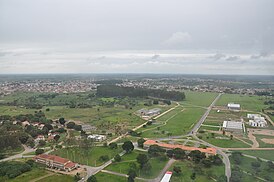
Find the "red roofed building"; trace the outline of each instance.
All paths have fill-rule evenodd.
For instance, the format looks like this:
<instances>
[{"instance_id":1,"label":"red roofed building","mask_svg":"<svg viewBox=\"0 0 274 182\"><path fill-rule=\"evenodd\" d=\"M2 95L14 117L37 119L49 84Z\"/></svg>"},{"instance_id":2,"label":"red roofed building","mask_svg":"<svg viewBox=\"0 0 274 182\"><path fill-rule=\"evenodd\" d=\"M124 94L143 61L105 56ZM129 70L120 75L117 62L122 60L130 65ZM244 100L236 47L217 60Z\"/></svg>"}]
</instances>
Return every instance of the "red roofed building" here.
<instances>
[{"instance_id":1,"label":"red roofed building","mask_svg":"<svg viewBox=\"0 0 274 182\"><path fill-rule=\"evenodd\" d=\"M199 151L207 154L216 155L217 153L217 152L216 148L204 148L206 149L202 148L192 147L182 145L174 144L161 143L157 141L153 140L148 140L144 142L144 146L147 147L151 146L152 145L157 145L164 148L169 149L181 148L183 150L190 151L199 150Z\"/></svg>"},{"instance_id":2,"label":"red roofed building","mask_svg":"<svg viewBox=\"0 0 274 182\"><path fill-rule=\"evenodd\" d=\"M59 170L67 171L71 171L76 168L78 167L77 163L74 163L70 161L69 160L58 156L45 154L41 154L39 155L34 157L35 162L39 163L44 164L48 167L51 168L55 168Z\"/></svg>"}]
</instances>

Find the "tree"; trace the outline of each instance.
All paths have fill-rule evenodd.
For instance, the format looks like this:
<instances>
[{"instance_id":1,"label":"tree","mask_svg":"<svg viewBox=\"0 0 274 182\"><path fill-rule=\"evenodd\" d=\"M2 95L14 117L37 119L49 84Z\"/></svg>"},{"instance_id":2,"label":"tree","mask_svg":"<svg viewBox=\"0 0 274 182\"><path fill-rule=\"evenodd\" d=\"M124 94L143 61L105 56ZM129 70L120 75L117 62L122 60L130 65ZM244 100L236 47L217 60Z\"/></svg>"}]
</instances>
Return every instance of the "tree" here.
<instances>
[{"instance_id":1,"label":"tree","mask_svg":"<svg viewBox=\"0 0 274 182\"><path fill-rule=\"evenodd\" d=\"M37 149L35 152L36 156L37 155L44 153L44 149Z\"/></svg>"},{"instance_id":2,"label":"tree","mask_svg":"<svg viewBox=\"0 0 274 182\"><path fill-rule=\"evenodd\" d=\"M185 155L185 151L180 148L175 148L173 151L173 152L175 159L183 159L184 158L186 154Z\"/></svg>"},{"instance_id":3,"label":"tree","mask_svg":"<svg viewBox=\"0 0 274 182\"><path fill-rule=\"evenodd\" d=\"M143 148L145 146L143 145L145 141L143 138L141 138L137 140L138 146L138 147Z\"/></svg>"},{"instance_id":4,"label":"tree","mask_svg":"<svg viewBox=\"0 0 274 182\"><path fill-rule=\"evenodd\" d=\"M74 122L70 121L72 122L67 123L66 127L67 125L67 128L72 129L74 128L75 124L75 122Z\"/></svg>"},{"instance_id":5,"label":"tree","mask_svg":"<svg viewBox=\"0 0 274 182\"><path fill-rule=\"evenodd\" d=\"M56 142L60 139L60 135L56 135L55 134L54 139Z\"/></svg>"},{"instance_id":6,"label":"tree","mask_svg":"<svg viewBox=\"0 0 274 182\"><path fill-rule=\"evenodd\" d=\"M203 159L202 162L203 165L207 168L211 167L211 161L208 159Z\"/></svg>"},{"instance_id":7,"label":"tree","mask_svg":"<svg viewBox=\"0 0 274 182\"><path fill-rule=\"evenodd\" d=\"M253 161L255 162L251 162L251 165L254 170L256 173L259 172L259 168L261 167L261 163L257 161Z\"/></svg>"},{"instance_id":8,"label":"tree","mask_svg":"<svg viewBox=\"0 0 274 182\"><path fill-rule=\"evenodd\" d=\"M147 155L143 154L139 154L136 159L137 159L137 161L140 165L141 170L145 165L147 162L148 164L149 159Z\"/></svg>"},{"instance_id":9,"label":"tree","mask_svg":"<svg viewBox=\"0 0 274 182\"><path fill-rule=\"evenodd\" d=\"M134 148L134 146L131 141L125 141L123 145L122 144L122 149L126 151L126 153L130 153Z\"/></svg>"},{"instance_id":10,"label":"tree","mask_svg":"<svg viewBox=\"0 0 274 182\"><path fill-rule=\"evenodd\" d=\"M39 143L40 148L41 147L46 145L46 142L44 140L40 140Z\"/></svg>"},{"instance_id":11,"label":"tree","mask_svg":"<svg viewBox=\"0 0 274 182\"><path fill-rule=\"evenodd\" d=\"M230 135L230 140L233 140L233 135Z\"/></svg>"},{"instance_id":12,"label":"tree","mask_svg":"<svg viewBox=\"0 0 274 182\"><path fill-rule=\"evenodd\" d=\"M79 173L76 173L75 177L74 175L74 180L77 181L79 181L81 178Z\"/></svg>"},{"instance_id":13,"label":"tree","mask_svg":"<svg viewBox=\"0 0 274 182\"><path fill-rule=\"evenodd\" d=\"M109 160L109 156L107 155L104 155L100 156L99 160L104 161L108 161Z\"/></svg>"},{"instance_id":14,"label":"tree","mask_svg":"<svg viewBox=\"0 0 274 182\"><path fill-rule=\"evenodd\" d=\"M176 174L180 174L182 171L181 172L181 167L179 166L175 166L174 165L173 170Z\"/></svg>"},{"instance_id":15,"label":"tree","mask_svg":"<svg viewBox=\"0 0 274 182\"><path fill-rule=\"evenodd\" d=\"M113 142L109 144L109 148L112 149L117 149L118 147L117 143Z\"/></svg>"},{"instance_id":16,"label":"tree","mask_svg":"<svg viewBox=\"0 0 274 182\"><path fill-rule=\"evenodd\" d=\"M222 175L218 177L217 182L227 182L227 177L224 175Z\"/></svg>"},{"instance_id":17,"label":"tree","mask_svg":"<svg viewBox=\"0 0 274 182\"><path fill-rule=\"evenodd\" d=\"M65 120L62 116L60 119L59 117L59 123L63 125L64 125L66 121Z\"/></svg>"},{"instance_id":18,"label":"tree","mask_svg":"<svg viewBox=\"0 0 274 182\"><path fill-rule=\"evenodd\" d=\"M29 135L25 133L21 133L19 137L19 141L23 144L24 144L28 141Z\"/></svg>"},{"instance_id":19,"label":"tree","mask_svg":"<svg viewBox=\"0 0 274 182\"><path fill-rule=\"evenodd\" d=\"M121 161L121 157L118 153L117 156L116 154L114 158L115 162L120 162Z\"/></svg>"},{"instance_id":20,"label":"tree","mask_svg":"<svg viewBox=\"0 0 274 182\"><path fill-rule=\"evenodd\" d=\"M97 180L95 176L93 175L89 177L87 181L88 182L97 182Z\"/></svg>"},{"instance_id":21,"label":"tree","mask_svg":"<svg viewBox=\"0 0 274 182\"><path fill-rule=\"evenodd\" d=\"M173 150L167 150L166 155L170 158L172 158L174 154Z\"/></svg>"},{"instance_id":22,"label":"tree","mask_svg":"<svg viewBox=\"0 0 274 182\"><path fill-rule=\"evenodd\" d=\"M156 157L160 155L165 152L165 149L164 149L157 145L151 145L148 150L148 154L153 157Z\"/></svg>"},{"instance_id":23,"label":"tree","mask_svg":"<svg viewBox=\"0 0 274 182\"><path fill-rule=\"evenodd\" d=\"M238 165L241 164L242 160L242 153L240 152L232 152L232 153L231 157L234 162Z\"/></svg>"},{"instance_id":24,"label":"tree","mask_svg":"<svg viewBox=\"0 0 274 182\"><path fill-rule=\"evenodd\" d=\"M134 182L134 180L137 175L135 170L133 169L129 169L128 176L128 182Z\"/></svg>"},{"instance_id":25,"label":"tree","mask_svg":"<svg viewBox=\"0 0 274 182\"><path fill-rule=\"evenodd\" d=\"M196 179L196 174L197 173L193 172L190 177L193 181L194 180Z\"/></svg>"},{"instance_id":26,"label":"tree","mask_svg":"<svg viewBox=\"0 0 274 182\"><path fill-rule=\"evenodd\" d=\"M80 125L75 125L74 128L74 130L79 131L83 130L82 129L82 126Z\"/></svg>"},{"instance_id":27,"label":"tree","mask_svg":"<svg viewBox=\"0 0 274 182\"><path fill-rule=\"evenodd\" d=\"M206 158L205 153L203 153L198 150L193 150L195 151L191 151L189 154L189 155L195 163L199 163L202 159Z\"/></svg>"}]
</instances>

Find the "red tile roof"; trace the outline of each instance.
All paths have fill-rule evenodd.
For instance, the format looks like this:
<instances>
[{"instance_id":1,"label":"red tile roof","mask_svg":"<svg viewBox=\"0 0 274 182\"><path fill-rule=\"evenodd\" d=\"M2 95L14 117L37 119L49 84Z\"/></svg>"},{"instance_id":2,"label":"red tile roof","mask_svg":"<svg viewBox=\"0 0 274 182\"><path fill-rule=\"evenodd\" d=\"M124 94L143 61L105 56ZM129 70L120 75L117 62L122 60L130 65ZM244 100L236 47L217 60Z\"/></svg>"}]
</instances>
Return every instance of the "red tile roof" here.
<instances>
[{"instance_id":1,"label":"red tile roof","mask_svg":"<svg viewBox=\"0 0 274 182\"><path fill-rule=\"evenodd\" d=\"M69 162L65 165L65 168L71 168L75 166L76 164L77 163Z\"/></svg>"},{"instance_id":2,"label":"red tile roof","mask_svg":"<svg viewBox=\"0 0 274 182\"><path fill-rule=\"evenodd\" d=\"M144 145L157 145L164 148L174 149L177 148L182 148L180 149L188 151L199 150L201 152L207 153L210 154L216 155L217 151L216 148L206 148L206 149L194 147L184 146L185 145L172 144L160 143L154 140L146 140L148 141L144 142Z\"/></svg>"},{"instance_id":3,"label":"red tile roof","mask_svg":"<svg viewBox=\"0 0 274 182\"><path fill-rule=\"evenodd\" d=\"M68 163L66 164L73 163L74 165L76 164L72 162L67 159L57 156L53 155L43 154L39 154L41 155L35 156L35 159L38 158L42 159L51 160L58 163L64 164Z\"/></svg>"}]
</instances>

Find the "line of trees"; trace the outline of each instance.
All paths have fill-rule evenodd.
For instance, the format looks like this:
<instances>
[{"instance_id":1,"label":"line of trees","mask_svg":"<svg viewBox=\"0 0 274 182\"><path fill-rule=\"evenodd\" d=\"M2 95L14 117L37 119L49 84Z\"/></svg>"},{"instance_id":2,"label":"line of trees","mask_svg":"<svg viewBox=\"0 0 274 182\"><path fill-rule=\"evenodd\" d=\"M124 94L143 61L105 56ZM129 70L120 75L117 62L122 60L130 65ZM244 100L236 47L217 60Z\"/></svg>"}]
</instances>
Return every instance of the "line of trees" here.
<instances>
[{"instance_id":1,"label":"line of trees","mask_svg":"<svg viewBox=\"0 0 274 182\"><path fill-rule=\"evenodd\" d=\"M184 92L173 91L169 91L156 89L136 88L130 87L125 87L113 85L101 85L97 87L97 96L106 97L149 97L166 99L180 101L185 99L185 95Z\"/></svg>"}]
</instances>

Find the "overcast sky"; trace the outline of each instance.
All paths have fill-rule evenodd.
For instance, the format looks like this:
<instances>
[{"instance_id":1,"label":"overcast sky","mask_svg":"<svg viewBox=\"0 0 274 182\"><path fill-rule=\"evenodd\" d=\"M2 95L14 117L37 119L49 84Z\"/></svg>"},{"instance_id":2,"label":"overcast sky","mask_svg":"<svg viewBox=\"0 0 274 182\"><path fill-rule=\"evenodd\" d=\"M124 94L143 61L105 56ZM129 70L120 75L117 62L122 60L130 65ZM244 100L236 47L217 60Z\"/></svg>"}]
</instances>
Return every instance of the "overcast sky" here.
<instances>
[{"instance_id":1,"label":"overcast sky","mask_svg":"<svg viewBox=\"0 0 274 182\"><path fill-rule=\"evenodd\" d=\"M0 73L145 73L220 74L251 74L274 75L274 0L268 0L126 0L0 0Z\"/></svg>"}]
</instances>

